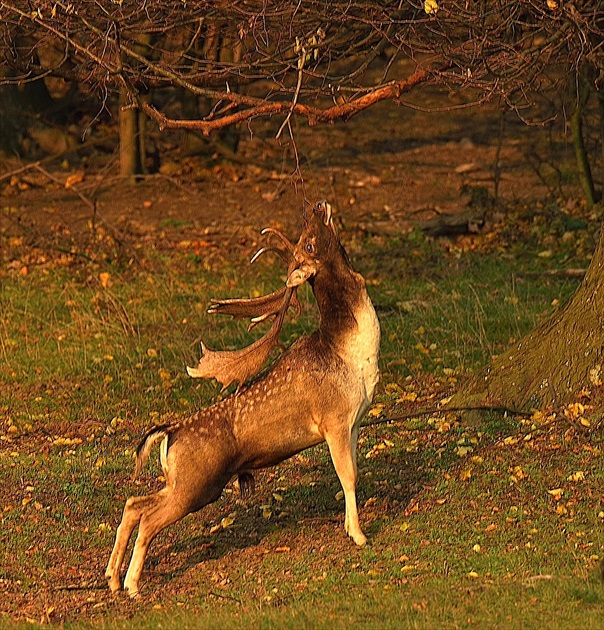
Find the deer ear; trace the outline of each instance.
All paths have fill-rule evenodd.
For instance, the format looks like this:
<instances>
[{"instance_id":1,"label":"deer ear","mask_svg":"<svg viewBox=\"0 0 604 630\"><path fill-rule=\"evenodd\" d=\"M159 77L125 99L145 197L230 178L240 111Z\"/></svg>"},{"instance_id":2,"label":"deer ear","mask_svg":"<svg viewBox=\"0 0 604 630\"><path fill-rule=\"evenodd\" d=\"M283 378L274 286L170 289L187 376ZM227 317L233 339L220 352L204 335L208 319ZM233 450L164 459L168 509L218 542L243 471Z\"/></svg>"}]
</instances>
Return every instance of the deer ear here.
<instances>
[{"instance_id":1,"label":"deer ear","mask_svg":"<svg viewBox=\"0 0 604 630\"><path fill-rule=\"evenodd\" d=\"M332 208L330 204L326 201L319 201L315 206L314 210L316 214L324 215L322 217L323 222L326 227L332 227Z\"/></svg>"},{"instance_id":2,"label":"deer ear","mask_svg":"<svg viewBox=\"0 0 604 630\"><path fill-rule=\"evenodd\" d=\"M325 213L324 222L326 226L330 226L332 223L332 208L330 204L326 202L324 202L324 209Z\"/></svg>"}]
</instances>

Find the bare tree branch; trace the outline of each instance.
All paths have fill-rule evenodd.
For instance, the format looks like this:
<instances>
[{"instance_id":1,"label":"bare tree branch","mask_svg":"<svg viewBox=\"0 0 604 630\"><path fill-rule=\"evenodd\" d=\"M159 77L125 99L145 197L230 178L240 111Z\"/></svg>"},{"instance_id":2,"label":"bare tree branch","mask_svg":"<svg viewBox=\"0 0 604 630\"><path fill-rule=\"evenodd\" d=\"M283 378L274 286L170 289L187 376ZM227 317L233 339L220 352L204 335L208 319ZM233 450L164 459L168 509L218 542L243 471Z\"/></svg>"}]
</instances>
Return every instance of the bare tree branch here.
<instances>
[{"instance_id":1,"label":"bare tree branch","mask_svg":"<svg viewBox=\"0 0 604 630\"><path fill-rule=\"evenodd\" d=\"M380 101L397 99L404 93L428 79L428 73L422 70L418 70L407 79L393 83L363 95L346 103L330 107L325 109L296 103L292 104L287 102L267 102L241 110L232 114L222 116L213 120L178 120L170 119L148 104L141 102L140 106L147 115L157 122L160 129L186 129L199 131L206 135L214 131L239 122L263 116L267 116L287 112L292 112L306 118L311 127L319 123L333 123L338 120L348 120L353 116Z\"/></svg>"},{"instance_id":2,"label":"bare tree branch","mask_svg":"<svg viewBox=\"0 0 604 630\"><path fill-rule=\"evenodd\" d=\"M540 91L559 89L577 69L590 65L596 83L604 77L604 8L600 0L491 0L482 3L463 0L434 0L429 10L423 0L333 0L329 3L312 0L302 3L235 0L218 3L207 0L167 0L120 2L104 0L66 2L62 0L0 0L0 36L6 45L0 55L15 76L3 74L3 81L21 82L24 76L54 74L88 85L104 99L127 85L133 101L163 128L193 129L206 133L262 116L284 115L279 128L284 129L292 116L305 117L310 125L346 119L382 100L394 100L422 83L439 84L454 89L472 90L472 100L498 99L519 112L532 105ZM165 109L165 90L177 88L207 100L208 109L195 120L180 119ZM38 61L36 52L60 47L63 59L51 67ZM141 99L154 89L153 97Z\"/></svg>"}]
</instances>

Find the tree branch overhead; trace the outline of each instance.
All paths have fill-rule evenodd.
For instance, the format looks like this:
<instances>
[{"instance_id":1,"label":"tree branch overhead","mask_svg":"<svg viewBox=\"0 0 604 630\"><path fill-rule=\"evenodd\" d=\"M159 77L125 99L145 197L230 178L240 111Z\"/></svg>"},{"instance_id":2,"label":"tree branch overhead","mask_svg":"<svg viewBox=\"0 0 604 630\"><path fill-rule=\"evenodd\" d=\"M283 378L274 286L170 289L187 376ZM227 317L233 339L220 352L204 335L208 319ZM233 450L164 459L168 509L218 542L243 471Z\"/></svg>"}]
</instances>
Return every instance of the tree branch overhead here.
<instances>
[{"instance_id":1,"label":"tree branch overhead","mask_svg":"<svg viewBox=\"0 0 604 630\"><path fill-rule=\"evenodd\" d=\"M469 3L464 0L395 2L347 1L293 3L281 1L272 3L237 0L225 2L158 0L154 2L80 2L11 0L0 2L5 47L3 63L13 71L3 74L2 82L18 81L18 77L54 74L80 82L102 95L127 89L132 100L163 128L193 129L204 134L263 116L301 116L311 125L346 120L381 100L395 100L423 82L473 90L521 109L531 104L534 93L562 82L561 68L575 68L585 63L603 72L603 8L596 0L577 3L554 0L521 0ZM181 89L207 101L205 111L194 119L166 107L165 89ZM377 65L386 71L377 79Z\"/></svg>"}]
</instances>

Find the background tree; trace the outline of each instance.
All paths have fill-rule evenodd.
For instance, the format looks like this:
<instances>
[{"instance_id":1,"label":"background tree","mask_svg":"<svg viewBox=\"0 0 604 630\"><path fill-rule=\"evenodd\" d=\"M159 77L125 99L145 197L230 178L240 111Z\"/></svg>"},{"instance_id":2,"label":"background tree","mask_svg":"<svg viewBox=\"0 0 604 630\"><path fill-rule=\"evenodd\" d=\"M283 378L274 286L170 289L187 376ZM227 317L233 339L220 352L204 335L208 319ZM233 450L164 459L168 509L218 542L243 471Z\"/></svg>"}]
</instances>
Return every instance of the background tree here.
<instances>
[{"instance_id":1,"label":"background tree","mask_svg":"<svg viewBox=\"0 0 604 630\"><path fill-rule=\"evenodd\" d=\"M120 93L119 110L131 121L137 108L163 128L208 134L267 115L277 120L275 136L292 135L292 116L304 118L310 125L347 119L380 101L392 100L400 104L405 93L426 84L439 85L471 95L474 103L493 101L527 119L544 121L560 113L555 95L571 93L571 119L581 179L589 205L600 197L582 137L588 94L599 94L604 73L604 10L600 1L533 0L451 1L426 0L405 2L347 1L290 3L235 0L221 3L199 1L77 2L14 0L0 3L5 66L3 84L21 83L23 78L53 74L94 90L105 101ZM604 359L604 330L600 325L604 246L599 244L584 282L566 307L458 393L454 405L468 400L522 407L565 402L590 382L595 384ZM53 64L42 64L27 41L64 52ZM191 117L193 109L181 107L183 92L205 101L202 115ZM122 134L141 135L140 118L138 128L124 124Z\"/></svg>"}]
</instances>

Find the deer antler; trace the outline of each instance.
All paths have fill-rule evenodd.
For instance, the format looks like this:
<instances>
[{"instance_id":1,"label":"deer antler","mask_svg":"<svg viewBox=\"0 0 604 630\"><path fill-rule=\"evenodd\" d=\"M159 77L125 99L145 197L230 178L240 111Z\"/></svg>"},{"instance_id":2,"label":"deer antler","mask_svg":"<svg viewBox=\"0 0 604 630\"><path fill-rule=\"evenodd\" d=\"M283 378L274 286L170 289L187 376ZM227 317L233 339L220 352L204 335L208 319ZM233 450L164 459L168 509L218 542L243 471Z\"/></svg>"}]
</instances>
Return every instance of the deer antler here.
<instances>
[{"instance_id":1,"label":"deer antler","mask_svg":"<svg viewBox=\"0 0 604 630\"><path fill-rule=\"evenodd\" d=\"M275 317L273 324L264 336L251 345L237 351L215 351L209 349L201 342L202 356L196 369L187 367L188 374L192 377L201 378L216 378L225 388L235 381L241 385L248 379L258 373L278 340L286 312L292 305L300 316L301 306L297 296L297 286L293 287L284 286L277 291L257 298L250 298L219 300L212 299L208 313L230 315L235 318L250 318L249 331L258 324L272 317ZM273 234L282 242L285 248L263 247L252 257L252 263L265 253L271 251L277 253L282 260L288 264L288 273L295 267L294 246L282 233L273 228L265 228L261 234Z\"/></svg>"},{"instance_id":2,"label":"deer antler","mask_svg":"<svg viewBox=\"0 0 604 630\"><path fill-rule=\"evenodd\" d=\"M211 305L207 313L214 314L230 315L234 318L251 319L249 330L259 323L269 318L277 315L283 307L283 303L287 288L284 286L279 290L264 296L253 298L229 299L223 300L211 299ZM296 316L301 315L301 305L297 296L296 291L291 294L291 303L288 305L296 308Z\"/></svg>"},{"instance_id":3,"label":"deer antler","mask_svg":"<svg viewBox=\"0 0 604 630\"><path fill-rule=\"evenodd\" d=\"M229 315L235 318L249 318L251 322L248 331L259 323L278 314L282 307L284 297L287 287L283 287L279 290L267 295L256 298L239 298L222 300L216 299L211 299L211 305L207 313ZM260 256L268 252L275 252L288 266L288 272L295 262L293 254L294 246L281 232L273 228L266 228L261 231L262 235L271 234L277 236L284 245L285 249L274 247L262 247L255 253L250 262L253 264ZM291 297L291 304L296 310L296 316L301 315L301 306L295 290Z\"/></svg>"},{"instance_id":4,"label":"deer antler","mask_svg":"<svg viewBox=\"0 0 604 630\"><path fill-rule=\"evenodd\" d=\"M261 233L262 235L269 234L273 234L283 243L292 260L293 258L295 247L288 238L275 228L267 227L262 230Z\"/></svg>"},{"instance_id":5,"label":"deer antler","mask_svg":"<svg viewBox=\"0 0 604 630\"><path fill-rule=\"evenodd\" d=\"M281 328L293 294L295 289L285 287L282 293L282 301L275 320L267 333L261 338L252 344L240 350L232 351L216 351L208 349L202 342L202 356L196 369L187 367L187 371L190 376L196 378L215 378L222 384L224 389L237 380L240 386L247 380L259 372L274 346L276 345Z\"/></svg>"}]
</instances>

